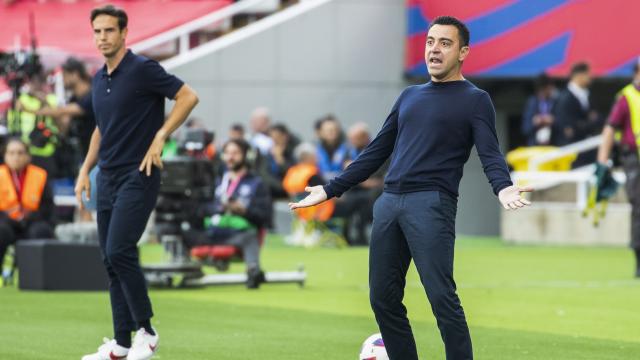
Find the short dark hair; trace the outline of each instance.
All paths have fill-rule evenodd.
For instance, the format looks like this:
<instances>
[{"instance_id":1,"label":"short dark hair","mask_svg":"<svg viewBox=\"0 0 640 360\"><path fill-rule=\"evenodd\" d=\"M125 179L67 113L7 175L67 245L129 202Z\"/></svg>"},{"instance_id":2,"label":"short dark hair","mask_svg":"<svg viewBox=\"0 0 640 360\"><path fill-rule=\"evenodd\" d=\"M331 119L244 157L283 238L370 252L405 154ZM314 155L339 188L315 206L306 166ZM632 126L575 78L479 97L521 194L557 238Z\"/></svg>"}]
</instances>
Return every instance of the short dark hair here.
<instances>
[{"instance_id":1,"label":"short dark hair","mask_svg":"<svg viewBox=\"0 0 640 360\"><path fill-rule=\"evenodd\" d=\"M240 148L243 155L243 159L246 165L247 155L250 148L250 145L246 140L242 139L228 139L224 144L222 148L223 153L229 144L234 144Z\"/></svg>"},{"instance_id":2,"label":"short dark hair","mask_svg":"<svg viewBox=\"0 0 640 360\"><path fill-rule=\"evenodd\" d=\"M328 114L320 118L315 122L314 127L316 131L319 131L324 124L324 123L333 121L334 122L338 123L338 120L336 116L332 114Z\"/></svg>"},{"instance_id":3,"label":"short dark hair","mask_svg":"<svg viewBox=\"0 0 640 360\"><path fill-rule=\"evenodd\" d=\"M2 150L2 156L4 157L8 148L11 143L18 143L22 145L28 155L29 153L29 145L23 140L19 137L15 136L10 136L6 141Z\"/></svg>"},{"instance_id":4,"label":"short dark hair","mask_svg":"<svg viewBox=\"0 0 640 360\"><path fill-rule=\"evenodd\" d=\"M536 90L540 90L546 88L546 87L554 85L553 79L551 79L546 73L543 73L539 74L535 82L535 86Z\"/></svg>"},{"instance_id":5,"label":"short dark hair","mask_svg":"<svg viewBox=\"0 0 640 360\"><path fill-rule=\"evenodd\" d=\"M638 73L640 70L640 59L639 57L638 61L634 62L633 67L633 73L634 75Z\"/></svg>"},{"instance_id":6,"label":"short dark hair","mask_svg":"<svg viewBox=\"0 0 640 360\"><path fill-rule=\"evenodd\" d=\"M245 131L245 129L243 125L239 123L235 123L231 125L230 129L233 131L241 132L244 133Z\"/></svg>"},{"instance_id":7,"label":"short dark hair","mask_svg":"<svg viewBox=\"0 0 640 360\"><path fill-rule=\"evenodd\" d=\"M272 126L271 126L269 130L278 131L286 135L289 135L289 131L285 124L281 124L283 123L279 123Z\"/></svg>"},{"instance_id":8,"label":"short dark hair","mask_svg":"<svg viewBox=\"0 0 640 360\"><path fill-rule=\"evenodd\" d=\"M90 78L86 70L85 64L81 61L73 57L69 57L62 65L62 71L70 73L77 73L81 78L85 80L89 80Z\"/></svg>"},{"instance_id":9,"label":"short dark hair","mask_svg":"<svg viewBox=\"0 0 640 360\"><path fill-rule=\"evenodd\" d=\"M112 5L105 5L105 6L93 9L90 17L91 23L100 15L107 15L115 17L118 19L118 25L120 30L127 28L128 24L128 17L125 11Z\"/></svg>"},{"instance_id":10,"label":"short dark hair","mask_svg":"<svg viewBox=\"0 0 640 360\"><path fill-rule=\"evenodd\" d=\"M458 30L458 32L461 44L461 47L469 45L470 39L470 32L467 26L463 22L456 18L451 16L438 16L429 24L429 29L435 25L448 25L455 26Z\"/></svg>"},{"instance_id":11,"label":"short dark hair","mask_svg":"<svg viewBox=\"0 0 640 360\"><path fill-rule=\"evenodd\" d=\"M570 71L570 77L572 77L578 74L587 73L590 71L590 66L585 62L580 62L573 64Z\"/></svg>"}]
</instances>

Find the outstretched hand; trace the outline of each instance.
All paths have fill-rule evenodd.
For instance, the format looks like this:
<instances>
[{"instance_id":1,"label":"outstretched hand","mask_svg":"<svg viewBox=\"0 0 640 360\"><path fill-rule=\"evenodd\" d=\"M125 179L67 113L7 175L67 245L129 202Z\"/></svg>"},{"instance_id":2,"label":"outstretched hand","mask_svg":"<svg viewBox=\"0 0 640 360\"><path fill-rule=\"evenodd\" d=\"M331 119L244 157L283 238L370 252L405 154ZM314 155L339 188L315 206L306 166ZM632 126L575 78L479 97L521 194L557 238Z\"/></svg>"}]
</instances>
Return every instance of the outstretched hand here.
<instances>
[{"instance_id":1,"label":"outstretched hand","mask_svg":"<svg viewBox=\"0 0 640 360\"><path fill-rule=\"evenodd\" d=\"M531 187L520 187L512 185L500 191L498 195L499 200L502 205L506 210L513 209L513 210L527 206L532 203L520 195L523 192L531 192L535 190Z\"/></svg>"},{"instance_id":2,"label":"outstretched hand","mask_svg":"<svg viewBox=\"0 0 640 360\"><path fill-rule=\"evenodd\" d=\"M327 195L324 190L323 186L315 186L311 187L306 187L305 191L310 193L305 198L298 202L294 203L289 203L290 210L296 210L294 209L313 206L321 203L327 200Z\"/></svg>"}]
</instances>

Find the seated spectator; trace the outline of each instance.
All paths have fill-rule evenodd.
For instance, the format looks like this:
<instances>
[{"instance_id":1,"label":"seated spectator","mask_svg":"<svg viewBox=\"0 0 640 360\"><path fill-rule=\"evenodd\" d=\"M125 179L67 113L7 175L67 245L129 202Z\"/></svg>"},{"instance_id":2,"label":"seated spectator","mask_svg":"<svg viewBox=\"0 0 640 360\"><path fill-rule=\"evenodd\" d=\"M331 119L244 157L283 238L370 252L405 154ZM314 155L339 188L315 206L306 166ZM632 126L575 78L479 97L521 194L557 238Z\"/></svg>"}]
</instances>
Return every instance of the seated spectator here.
<instances>
[{"instance_id":1,"label":"seated spectator","mask_svg":"<svg viewBox=\"0 0 640 360\"><path fill-rule=\"evenodd\" d=\"M283 124L278 124L273 126L269 130L269 135L272 139L274 144L269 153L265 158L265 165L261 174L262 178L268 186L270 190L272 198L286 198L288 195L284 189L282 183L285 175L289 168L295 164L294 151L295 147L299 144L299 140L289 132L288 128Z\"/></svg>"},{"instance_id":2,"label":"seated spectator","mask_svg":"<svg viewBox=\"0 0 640 360\"><path fill-rule=\"evenodd\" d=\"M350 157L350 152L349 147L344 138L344 135L337 119L332 115L328 115L316 122L315 128L318 139L317 152L318 162L318 166L325 181L332 179L342 171L346 162Z\"/></svg>"},{"instance_id":3,"label":"seated spectator","mask_svg":"<svg viewBox=\"0 0 640 360\"><path fill-rule=\"evenodd\" d=\"M245 130L243 125L238 123L235 123L229 128L228 137L229 140L236 139L245 139Z\"/></svg>"},{"instance_id":4,"label":"seated spectator","mask_svg":"<svg viewBox=\"0 0 640 360\"><path fill-rule=\"evenodd\" d=\"M554 122L553 109L557 96L557 90L551 78L543 73L538 78L536 82L536 93L528 98L524 110L521 129L522 134L526 137L528 146L550 145L551 139L552 127Z\"/></svg>"},{"instance_id":5,"label":"seated spectator","mask_svg":"<svg viewBox=\"0 0 640 360\"><path fill-rule=\"evenodd\" d=\"M222 149L222 156L226 166L226 170L216 185L214 203L206 205L203 215L207 217L207 227L205 232L193 230L185 233L185 244L190 248L201 245L211 245L220 244L237 246L241 248L247 268L248 277L247 288L257 288L264 280L264 274L260 266L259 251L260 253L259 232L271 225L272 205L268 190L260 178L250 172L246 162L246 158L250 145L242 139L235 139L227 142Z\"/></svg>"},{"instance_id":6,"label":"seated spectator","mask_svg":"<svg viewBox=\"0 0 640 360\"><path fill-rule=\"evenodd\" d=\"M295 156L298 162L288 170L283 180L283 187L287 191L291 198L297 201L303 198L307 195L306 188L311 186L324 185L324 181L321 175L317 163L316 148L313 144L307 143L303 143L295 148ZM293 233L287 237L287 242L292 245L301 245L308 246L317 245L320 241L322 231L319 229L327 229L318 225L326 222L332 218L335 208L335 199L331 199L318 205L311 207L296 209L295 212L300 222L294 225Z\"/></svg>"},{"instance_id":7,"label":"seated spectator","mask_svg":"<svg viewBox=\"0 0 640 360\"><path fill-rule=\"evenodd\" d=\"M8 246L22 239L53 238L53 197L48 182L47 172L43 169L31 164L28 145L18 138L11 138L7 142L4 154L4 164L0 166L0 269Z\"/></svg>"},{"instance_id":8,"label":"seated spectator","mask_svg":"<svg viewBox=\"0 0 640 360\"><path fill-rule=\"evenodd\" d=\"M382 191L384 176L388 168L388 160L380 169L369 178L336 200L336 208L333 216L337 218L345 218L346 222L343 228L343 236L350 245L367 245L369 241L369 232L367 231L373 220L373 204ZM351 151L351 158L354 159L362 152L371 141L371 137L367 125L361 122L353 125L348 132L348 138ZM350 159L347 164L352 161Z\"/></svg>"},{"instance_id":9,"label":"seated spectator","mask_svg":"<svg viewBox=\"0 0 640 360\"><path fill-rule=\"evenodd\" d=\"M265 107L256 108L251 115L250 124L252 133L250 141L251 146L259 150L261 155L266 156L273 145L273 140L269 137L268 132L271 120L269 110Z\"/></svg>"}]
</instances>

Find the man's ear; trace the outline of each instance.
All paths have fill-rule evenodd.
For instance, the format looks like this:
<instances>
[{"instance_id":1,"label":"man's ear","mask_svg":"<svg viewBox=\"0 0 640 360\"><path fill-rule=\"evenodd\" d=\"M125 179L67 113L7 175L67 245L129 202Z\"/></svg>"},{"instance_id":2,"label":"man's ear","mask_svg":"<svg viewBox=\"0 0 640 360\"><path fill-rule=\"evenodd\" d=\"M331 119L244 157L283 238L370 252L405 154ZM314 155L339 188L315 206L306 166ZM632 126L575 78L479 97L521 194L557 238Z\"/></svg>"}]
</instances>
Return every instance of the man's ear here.
<instances>
[{"instance_id":1,"label":"man's ear","mask_svg":"<svg viewBox=\"0 0 640 360\"><path fill-rule=\"evenodd\" d=\"M468 55L470 51L470 47L468 46L464 46L460 49L460 53L458 59L461 62L463 62L466 58Z\"/></svg>"}]
</instances>

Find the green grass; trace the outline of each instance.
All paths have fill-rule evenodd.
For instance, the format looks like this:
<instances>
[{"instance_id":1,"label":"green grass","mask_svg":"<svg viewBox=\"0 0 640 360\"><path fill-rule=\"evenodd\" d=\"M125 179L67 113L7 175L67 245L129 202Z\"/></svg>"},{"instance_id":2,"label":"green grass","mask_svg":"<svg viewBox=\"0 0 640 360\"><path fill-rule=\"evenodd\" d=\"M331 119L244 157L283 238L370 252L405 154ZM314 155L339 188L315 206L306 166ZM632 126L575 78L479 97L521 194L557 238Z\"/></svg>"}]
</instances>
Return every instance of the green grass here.
<instances>
[{"instance_id":1,"label":"green grass","mask_svg":"<svg viewBox=\"0 0 640 360\"><path fill-rule=\"evenodd\" d=\"M588 248L509 247L492 238L466 238L458 240L456 256L456 279L471 329L476 359L487 360L507 359L511 360L640 359L640 281L631 278L632 256L628 249ZM368 302L367 287L367 250L363 248L343 249L312 249L288 248L272 237L263 253L264 267L269 270L293 270L303 262L309 277L304 289L294 285L266 285L258 291L248 291L241 286L186 290L153 290L151 294L156 314L153 322L163 337L158 359L292 359L356 359L362 341L377 330ZM0 360L79 359L82 354L94 350L102 337L111 335L107 293L61 292L20 292L13 288L2 288L0 292ZM414 269L409 274L405 300L417 339L421 359L445 359L437 327ZM161 257L158 245L143 248L143 257L146 261ZM232 269L242 271L241 264Z\"/></svg>"}]
</instances>

